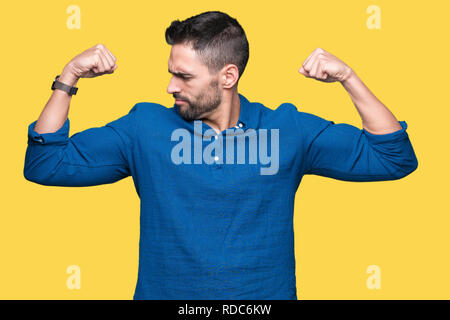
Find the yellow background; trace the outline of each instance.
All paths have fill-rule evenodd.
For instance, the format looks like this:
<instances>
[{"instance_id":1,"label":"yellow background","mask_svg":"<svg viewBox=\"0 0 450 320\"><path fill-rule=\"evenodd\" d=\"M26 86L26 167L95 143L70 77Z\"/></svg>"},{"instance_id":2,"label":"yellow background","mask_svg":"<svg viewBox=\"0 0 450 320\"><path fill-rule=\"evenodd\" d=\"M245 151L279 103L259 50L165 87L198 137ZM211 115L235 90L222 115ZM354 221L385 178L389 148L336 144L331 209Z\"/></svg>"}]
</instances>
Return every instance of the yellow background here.
<instances>
[{"instance_id":1,"label":"yellow background","mask_svg":"<svg viewBox=\"0 0 450 320\"><path fill-rule=\"evenodd\" d=\"M1 130L2 158L0 244L0 299L131 299L136 285L138 263L139 201L131 177L110 185L76 188L40 186L24 179L23 169L27 140L27 126L37 119L51 93L51 82L71 58L98 43L103 43L117 58L118 68L114 74L78 81L79 92L72 100L69 116L71 122L70 135L94 126L101 126L127 113L135 103L143 101L160 103L169 107L173 105L173 97L165 92L168 82L167 62L170 50L164 39L165 30L172 20L186 18L208 10L221 10L238 19L246 32L250 45L250 58L238 90L251 101L260 102L273 109L285 101L295 104L299 110L315 114L338 123L345 122L361 128L361 120L345 89L338 83L325 83L304 77L297 72L301 64L315 48L322 47L347 63L397 118L408 123L408 131L419 162L419 168L405 179L380 182L345 182L317 176L305 176L297 193L294 221L298 299L450 299L449 220L447 183L449 179L448 162L449 71L448 44L450 6L448 1L228 1L215 4L210 1L23 1L2 3L0 13L1 45ZM69 290L66 286L68 265L78 265L81 269L81 290ZM381 30L368 30L366 7L374 4L381 8ZM73 3L81 8L81 29L69 30L65 24L69 16L65 9ZM367 289L368 265L378 265L381 270L381 289Z\"/></svg>"}]
</instances>

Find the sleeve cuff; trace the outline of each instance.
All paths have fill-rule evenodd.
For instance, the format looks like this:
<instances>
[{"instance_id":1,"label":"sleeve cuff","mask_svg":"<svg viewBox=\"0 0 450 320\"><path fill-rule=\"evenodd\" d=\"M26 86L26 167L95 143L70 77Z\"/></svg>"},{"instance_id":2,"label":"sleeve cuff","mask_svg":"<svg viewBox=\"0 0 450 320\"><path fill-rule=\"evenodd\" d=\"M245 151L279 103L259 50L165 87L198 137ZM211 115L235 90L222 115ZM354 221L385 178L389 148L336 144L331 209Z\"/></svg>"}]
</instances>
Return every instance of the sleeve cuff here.
<instances>
[{"instance_id":1,"label":"sleeve cuff","mask_svg":"<svg viewBox=\"0 0 450 320\"><path fill-rule=\"evenodd\" d=\"M62 127L55 132L39 134L34 129L37 120L31 123L28 127L28 142L42 144L65 144L67 143L70 125L70 121L68 117Z\"/></svg>"},{"instance_id":2,"label":"sleeve cuff","mask_svg":"<svg viewBox=\"0 0 450 320\"><path fill-rule=\"evenodd\" d=\"M404 139L407 137L406 128L407 130L407 123L404 121L398 121L402 128L394 132L389 133L385 134L374 134L369 132L364 129L362 130L363 132L367 137L370 142L374 144L386 142L392 142Z\"/></svg>"}]
</instances>

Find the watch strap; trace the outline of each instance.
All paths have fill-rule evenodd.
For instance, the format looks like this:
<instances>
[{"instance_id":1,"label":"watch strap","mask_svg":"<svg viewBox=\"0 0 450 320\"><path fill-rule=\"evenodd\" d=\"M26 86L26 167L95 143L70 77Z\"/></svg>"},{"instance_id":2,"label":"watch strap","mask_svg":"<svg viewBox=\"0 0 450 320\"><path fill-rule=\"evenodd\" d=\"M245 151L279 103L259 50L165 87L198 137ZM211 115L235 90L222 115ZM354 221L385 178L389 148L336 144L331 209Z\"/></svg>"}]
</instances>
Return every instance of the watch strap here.
<instances>
[{"instance_id":1,"label":"watch strap","mask_svg":"<svg viewBox=\"0 0 450 320\"><path fill-rule=\"evenodd\" d=\"M61 75L57 75L54 80L51 89L53 90L58 89L67 92L70 96L76 94L78 89L77 87L73 87L63 83L59 81L58 80L60 76Z\"/></svg>"}]
</instances>

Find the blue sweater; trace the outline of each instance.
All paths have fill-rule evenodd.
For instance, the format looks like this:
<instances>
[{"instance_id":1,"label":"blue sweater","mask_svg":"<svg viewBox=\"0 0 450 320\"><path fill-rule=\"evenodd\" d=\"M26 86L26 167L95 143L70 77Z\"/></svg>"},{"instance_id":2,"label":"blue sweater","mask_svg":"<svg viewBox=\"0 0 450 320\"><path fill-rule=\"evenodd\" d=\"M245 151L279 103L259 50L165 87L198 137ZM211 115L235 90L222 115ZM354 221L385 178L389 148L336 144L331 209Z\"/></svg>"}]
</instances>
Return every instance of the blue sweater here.
<instances>
[{"instance_id":1,"label":"blue sweater","mask_svg":"<svg viewBox=\"0 0 450 320\"><path fill-rule=\"evenodd\" d=\"M417 169L418 162L406 130L407 122L399 121L403 129L387 134L375 135L345 123L335 123L309 113L298 111L294 105L285 103L273 110L259 103L249 101L239 93L241 108L237 125L218 134L203 121L185 121L178 113L177 104L170 108L154 103L136 103L128 114L101 127L95 127L74 134L69 138L69 118L57 132L40 134L34 131L35 121L28 126L28 145L25 158L24 175L27 180L43 185L80 187L107 184L132 176L141 204L138 278L133 299L297 299L296 288L293 223L294 197L302 178L307 173L348 181L378 181L401 179Z\"/></svg>"}]
</instances>

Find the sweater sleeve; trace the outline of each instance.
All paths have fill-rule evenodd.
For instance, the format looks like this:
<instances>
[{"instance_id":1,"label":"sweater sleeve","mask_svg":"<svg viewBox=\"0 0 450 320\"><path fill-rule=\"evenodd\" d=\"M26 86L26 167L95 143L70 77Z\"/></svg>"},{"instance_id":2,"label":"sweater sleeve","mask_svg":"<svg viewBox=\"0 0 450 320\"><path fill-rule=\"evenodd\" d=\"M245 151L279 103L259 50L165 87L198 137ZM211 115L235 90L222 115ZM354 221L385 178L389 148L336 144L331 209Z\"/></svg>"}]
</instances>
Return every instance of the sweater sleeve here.
<instances>
[{"instance_id":1,"label":"sweater sleeve","mask_svg":"<svg viewBox=\"0 0 450 320\"><path fill-rule=\"evenodd\" d=\"M65 186L74 187L98 185L112 183L130 176L130 161L135 129L135 105L128 114L101 127L90 128L68 137L70 124L69 117L61 128L54 132L40 134L33 130L37 121L32 122L28 127L28 142L23 173L27 180L43 185L54 186Z\"/></svg>"},{"instance_id":2,"label":"sweater sleeve","mask_svg":"<svg viewBox=\"0 0 450 320\"><path fill-rule=\"evenodd\" d=\"M379 181L400 179L408 175L417 169L418 162L407 132L407 122L399 121L402 129L386 134L373 134L367 131L345 123L336 123L312 114L295 110L294 118L299 129L303 144L304 166L304 174L317 175L347 181Z\"/></svg>"}]
</instances>

